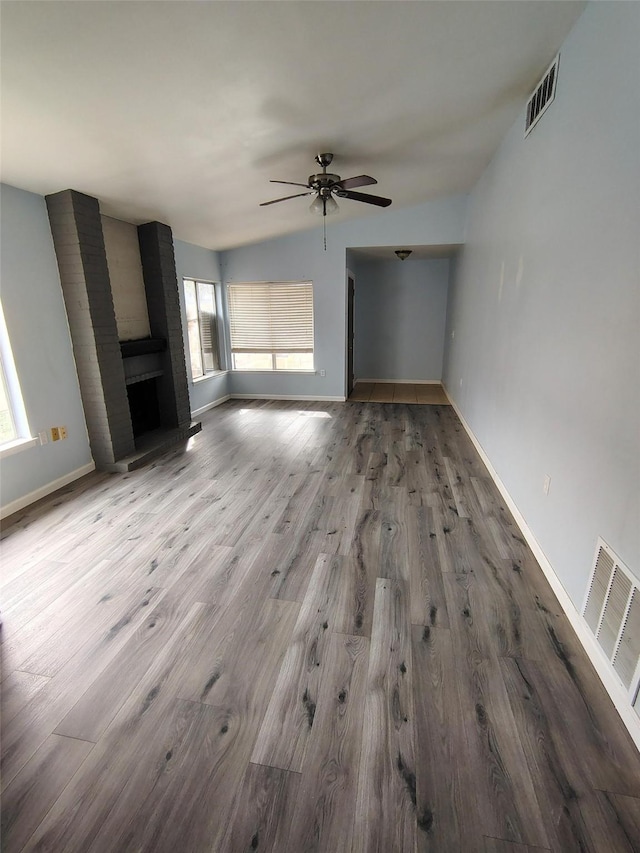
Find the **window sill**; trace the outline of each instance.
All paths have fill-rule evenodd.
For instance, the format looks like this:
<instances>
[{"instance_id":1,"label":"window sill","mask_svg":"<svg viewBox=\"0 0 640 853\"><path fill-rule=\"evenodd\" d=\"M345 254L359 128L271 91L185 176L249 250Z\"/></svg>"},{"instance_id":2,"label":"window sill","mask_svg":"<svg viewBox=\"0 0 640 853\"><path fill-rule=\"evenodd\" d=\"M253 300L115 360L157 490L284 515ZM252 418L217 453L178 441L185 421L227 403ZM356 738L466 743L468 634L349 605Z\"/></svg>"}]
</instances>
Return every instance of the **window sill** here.
<instances>
[{"instance_id":1,"label":"window sill","mask_svg":"<svg viewBox=\"0 0 640 853\"><path fill-rule=\"evenodd\" d=\"M193 384L196 384L209 379L219 377L227 374L231 371L225 370L220 370L207 373L201 376L191 380Z\"/></svg>"},{"instance_id":2,"label":"window sill","mask_svg":"<svg viewBox=\"0 0 640 853\"><path fill-rule=\"evenodd\" d=\"M18 453L31 447L36 446L39 442L39 438L20 438L0 446L0 458L2 458Z\"/></svg>"},{"instance_id":3,"label":"window sill","mask_svg":"<svg viewBox=\"0 0 640 853\"><path fill-rule=\"evenodd\" d=\"M233 368L232 372L237 373L281 374L299 374L314 375L319 372L315 370L299 369L301 370L285 369L243 369Z\"/></svg>"}]
</instances>

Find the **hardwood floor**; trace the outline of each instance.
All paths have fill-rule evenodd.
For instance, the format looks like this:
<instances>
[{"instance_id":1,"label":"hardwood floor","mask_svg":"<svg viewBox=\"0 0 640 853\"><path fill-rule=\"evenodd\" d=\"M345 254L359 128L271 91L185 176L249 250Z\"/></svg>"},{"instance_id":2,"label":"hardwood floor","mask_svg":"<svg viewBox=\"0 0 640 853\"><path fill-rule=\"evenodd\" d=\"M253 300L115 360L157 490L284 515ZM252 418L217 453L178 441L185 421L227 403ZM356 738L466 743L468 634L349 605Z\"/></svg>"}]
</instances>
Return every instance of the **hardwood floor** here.
<instances>
[{"instance_id":1,"label":"hardwood floor","mask_svg":"<svg viewBox=\"0 0 640 853\"><path fill-rule=\"evenodd\" d=\"M427 384L417 383L363 382L359 380L348 399L353 402L368 402L391 403L449 405L449 401L440 383Z\"/></svg>"},{"instance_id":2,"label":"hardwood floor","mask_svg":"<svg viewBox=\"0 0 640 853\"><path fill-rule=\"evenodd\" d=\"M233 401L209 412L189 446L129 475L93 474L12 519L3 542L2 717L2 843L4 852L98 853L114 851L397 853L515 853L519 851L640 851L640 758L451 406L387 404Z\"/></svg>"}]
</instances>

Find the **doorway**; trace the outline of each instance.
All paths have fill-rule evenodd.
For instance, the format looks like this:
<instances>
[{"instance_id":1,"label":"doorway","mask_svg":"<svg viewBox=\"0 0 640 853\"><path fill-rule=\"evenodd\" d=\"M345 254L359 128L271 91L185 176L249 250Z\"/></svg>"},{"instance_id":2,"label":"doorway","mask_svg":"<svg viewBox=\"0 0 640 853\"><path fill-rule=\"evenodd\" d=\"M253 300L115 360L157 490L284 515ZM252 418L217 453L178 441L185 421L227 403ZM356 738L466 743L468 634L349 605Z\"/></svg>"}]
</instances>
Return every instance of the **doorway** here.
<instances>
[{"instance_id":1,"label":"doorway","mask_svg":"<svg viewBox=\"0 0 640 853\"><path fill-rule=\"evenodd\" d=\"M349 398L353 390L355 382L354 371L354 308L355 280L352 273L347 272L347 360L346 358L347 368L346 397Z\"/></svg>"}]
</instances>

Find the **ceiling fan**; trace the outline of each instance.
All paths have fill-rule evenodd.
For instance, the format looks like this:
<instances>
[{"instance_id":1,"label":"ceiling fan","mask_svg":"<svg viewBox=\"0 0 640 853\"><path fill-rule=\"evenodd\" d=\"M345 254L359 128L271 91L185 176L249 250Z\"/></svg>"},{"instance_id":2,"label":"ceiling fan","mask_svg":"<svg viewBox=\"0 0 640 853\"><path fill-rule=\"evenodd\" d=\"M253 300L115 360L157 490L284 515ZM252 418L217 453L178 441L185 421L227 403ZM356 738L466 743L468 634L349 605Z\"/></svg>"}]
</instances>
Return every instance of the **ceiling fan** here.
<instances>
[{"instance_id":1,"label":"ceiling fan","mask_svg":"<svg viewBox=\"0 0 640 853\"><path fill-rule=\"evenodd\" d=\"M327 173L327 167L332 163L333 153L322 153L315 156L315 160L322 169L322 173L310 175L306 184L294 182L274 180L269 182L304 187L308 191L265 202L259 206L266 206L294 198L310 195L316 196L310 207L311 212L324 216L337 212L339 208L334 197L345 198L382 207L387 207L392 203L391 199L353 191L354 188L377 184L376 180L370 176L364 175L343 179L337 174Z\"/></svg>"}]
</instances>

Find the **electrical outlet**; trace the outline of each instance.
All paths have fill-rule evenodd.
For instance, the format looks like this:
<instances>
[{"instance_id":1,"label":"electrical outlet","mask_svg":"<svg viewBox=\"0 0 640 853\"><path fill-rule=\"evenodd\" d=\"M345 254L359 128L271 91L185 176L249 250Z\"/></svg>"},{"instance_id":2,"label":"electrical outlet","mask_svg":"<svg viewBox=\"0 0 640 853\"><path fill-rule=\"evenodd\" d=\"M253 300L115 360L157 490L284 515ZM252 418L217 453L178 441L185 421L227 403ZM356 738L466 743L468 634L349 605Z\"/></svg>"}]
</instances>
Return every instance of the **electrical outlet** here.
<instances>
[{"instance_id":1,"label":"electrical outlet","mask_svg":"<svg viewBox=\"0 0 640 853\"><path fill-rule=\"evenodd\" d=\"M455 337L455 330L452 330L451 333L451 339L454 339Z\"/></svg>"},{"instance_id":2,"label":"electrical outlet","mask_svg":"<svg viewBox=\"0 0 640 853\"><path fill-rule=\"evenodd\" d=\"M59 441L61 437L60 435L60 431L58 427L52 427L50 431L51 433L51 438L53 442Z\"/></svg>"},{"instance_id":3,"label":"electrical outlet","mask_svg":"<svg viewBox=\"0 0 640 853\"><path fill-rule=\"evenodd\" d=\"M41 445L44 445L48 443L48 432L45 430L41 431L40 431L38 435L39 439Z\"/></svg>"},{"instance_id":4,"label":"electrical outlet","mask_svg":"<svg viewBox=\"0 0 640 853\"><path fill-rule=\"evenodd\" d=\"M320 371L320 375L321 377L325 377L326 375L326 370L322 369Z\"/></svg>"},{"instance_id":5,"label":"electrical outlet","mask_svg":"<svg viewBox=\"0 0 640 853\"><path fill-rule=\"evenodd\" d=\"M545 475L543 483L543 492L546 496L547 495L549 494L551 478L550 475Z\"/></svg>"},{"instance_id":6,"label":"electrical outlet","mask_svg":"<svg viewBox=\"0 0 640 853\"><path fill-rule=\"evenodd\" d=\"M463 385L463 380L464 379L460 378L459 383L460 387L464 386Z\"/></svg>"},{"instance_id":7,"label":"electrical outlet","mask_svg":"<svg viewBox=\"0 0 640 853\"><path fill-rule=\"evenodd\" d=\"M61 426L60 428L59 426L59 431L60 439L63 440L67 439L68 435L66 426Z\"/></svg>"}]
</instances>

